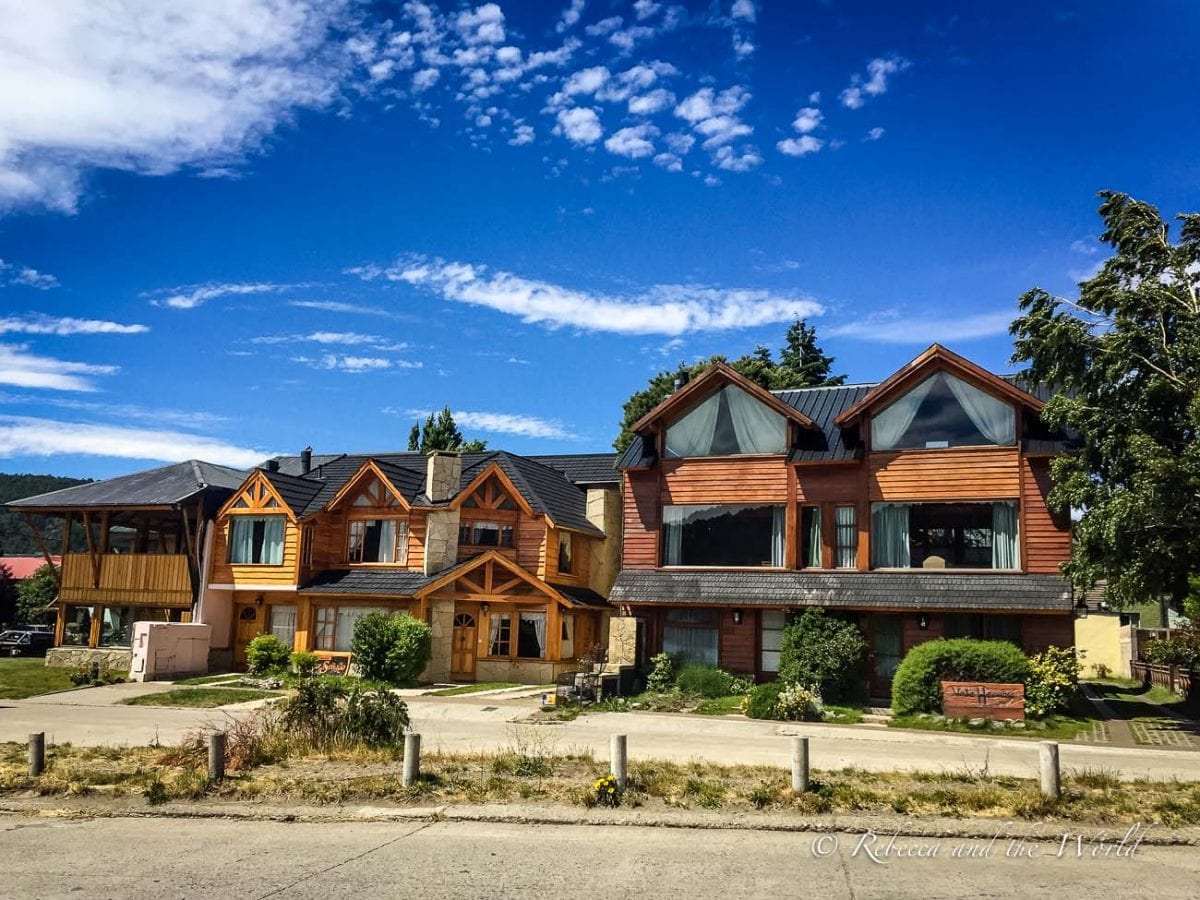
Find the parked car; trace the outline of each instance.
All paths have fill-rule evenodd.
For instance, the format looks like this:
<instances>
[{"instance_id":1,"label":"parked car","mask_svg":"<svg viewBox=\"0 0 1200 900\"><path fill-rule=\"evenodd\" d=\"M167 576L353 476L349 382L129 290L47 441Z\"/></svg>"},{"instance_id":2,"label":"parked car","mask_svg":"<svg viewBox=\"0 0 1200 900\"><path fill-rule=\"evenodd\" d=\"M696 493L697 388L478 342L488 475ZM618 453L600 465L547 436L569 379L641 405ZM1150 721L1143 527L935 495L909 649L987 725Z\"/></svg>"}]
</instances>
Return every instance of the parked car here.
<instances>
[{"instance_id":1,"label":"parked car","mask_svg":"<svg viewBox=\"0 0 1200 900\"><path fill-rule=\"evenodd\" d=\"M53 644L54 636L51 630L34 626L25 628L17 628L0 632L0 656L42 656Z\"/></svg>"}]
</instances>

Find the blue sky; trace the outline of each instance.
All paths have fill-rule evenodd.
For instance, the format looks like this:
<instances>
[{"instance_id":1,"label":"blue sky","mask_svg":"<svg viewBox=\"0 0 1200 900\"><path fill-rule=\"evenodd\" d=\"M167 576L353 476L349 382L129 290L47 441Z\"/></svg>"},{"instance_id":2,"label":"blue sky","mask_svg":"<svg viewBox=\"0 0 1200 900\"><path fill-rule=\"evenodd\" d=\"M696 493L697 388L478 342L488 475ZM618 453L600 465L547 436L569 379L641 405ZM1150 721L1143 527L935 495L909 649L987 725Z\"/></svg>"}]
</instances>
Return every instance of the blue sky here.
<instances>
[{"instance_id":1,"label":"blue sky","mask_svg":"<svg viewBox=\"0 0 1200 900\"><path fill-rule=\"evenodd\" d=\"M1113 187L1157 204L1167 214L1200 209L1198 6L1192 3L920 4L813 2L616 3L603 0L450 4L240 0L166 8L159 0L129 0L102 11L93 4L13 5L0 54L0 469L103 477L193 455L238 465L310 444L320 452L402 449L416 412L451 405L467 434L521 453L608 450L624 399L656 370L699 357L778 345L790 319L806 315L851 381L879 380L936 339L990 368L1006 371L1016 297L1035 284L1065 295L1101 261L1095 191Z\"/></svg>"}]
</instances>

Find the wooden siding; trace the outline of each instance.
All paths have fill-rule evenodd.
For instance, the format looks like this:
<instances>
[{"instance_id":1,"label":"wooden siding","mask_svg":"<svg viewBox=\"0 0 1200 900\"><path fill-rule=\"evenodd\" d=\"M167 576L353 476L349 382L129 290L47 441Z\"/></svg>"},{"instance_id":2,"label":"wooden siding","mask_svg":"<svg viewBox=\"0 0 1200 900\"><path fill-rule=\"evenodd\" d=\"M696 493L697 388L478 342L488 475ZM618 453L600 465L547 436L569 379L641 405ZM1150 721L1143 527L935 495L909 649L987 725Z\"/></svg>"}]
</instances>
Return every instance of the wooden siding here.
<instances>
[{"instance_id":1,"label":"wooden siding","mask_svg":"<svg viewBox=\"0 0 1200 900\"><path fill-rule=\"evenodd\" d=\"M255 565L231 564L227 561L231 515L219 520L214 538L212 571L210 581L215 584L232 584L240 586L277 585L294 585L298 583L299 567L299 546L300 526L294 521L285 522L282 565Z\"/></svg>"},{"instance_id":2,"label":"wooden siding","mask_svg":"<svg viewBox=\"0 0 1200 900\"><path fill-rule=\"evenodd\" d=\"M1015 448L986 448L974 447L939 450L901 451L869 454L869 496L872 501L933 501L1017 499L1020 495L1019 451Z\"/></svg>"},{"instance_id":3,"label":"wooden siding","mask_svg":"<svg viewBox=\"0 0 1200 900\"><path fill-rule=\"evenodd\" d=\"M667 504L786 502L788 494L788 477L786 460L782 457L741 457L737 458L692 459L667 459L662 461L662 503Z\"/></svg>"},{"instance_id":4,"label":"wooden siding","mask_svg":"<svg viewBox=\"0 0 1200 900\"><path fill-rule=\"evenodd\" d=\"M854 502L860 497L862 489L862 465L843 464L831 466L801 466L795 468L797 479L797 499L802 502L811 502L833 501Z\"/></svg>"},{"instance_id":5,"label":"wooden siding","mask_svg":"<svg viewBox=\"0 0 1200 900\"><path fill-rule=\"evenodd\" d=\"M517 531L516 540L517 549L516 560L521 567L544 579L547 566L547 536L549 530L544 518L527 516L522 513L516 524Z\"/></svg>"},{"instance_id":6,"label":"wooden siding","mask_svg":"<svg viewBox=\"0 0 1200 900\"><path fill-rule=\"evenodd\" d=\"M758 671L757 647L758 615L755 610L745 610L741 624L734 624L732 609L723 609L720 614L719 631L719 659L721 668L731 672L752 675Z\"/></svg>"},{"instance_id":7,"label":"wooden siding","mask_svg":"<svg viewBox=\"0 0 1200 900\"><path fill-rule=\"evenodd\" d=\"M1049 509L1046 501L1051 485L1048 458L1024 458L1022 477L1023 486L1022 509L1022 541L1025 552L1025 567L1028 572L1055 573L1059 572L1059 564L1068 560L1071 552L1070 518L1068 514L1055 514Z\"/></svg>"},{"instance_id":8,"label":"wooden siding","mask_svg":"<svg viewBox=\"0 0 1200 900\"><path fill-rule=\"evenodd\" d=\"M182 554L110 554L98 556L99 580L97 585L91 554L73 552L62 559L62 582L59 599L66 602L93 604L190 607L193 599L187 556Z\"/></svg>"},{"instance_id":9,"label":"wooden siding","mask_svg":"<svg viewBox=\"0 0 1200 900\"><path fill-rule=\"evenodd\" d=\"M654 568L658 562L661 510L659 504L657 472L627 472L624 477L623 492L623 558L622 565L626 568Z\"/></svg>"},{"instance_id":10,"label":"wooden siding","mask_svg":"<svg viewBox=\"0 0 1200 900\"><path fill-rule=\"evenodd\" d=\"M1065 614L1027 615L1022 617L1021 626L1021 634L1023 649L1030 654L1042 652L1049 646L1064 648L1073 647L1075 643L1074 632L1074 616L1070 613Z\"/></svg>"}]
</instances>

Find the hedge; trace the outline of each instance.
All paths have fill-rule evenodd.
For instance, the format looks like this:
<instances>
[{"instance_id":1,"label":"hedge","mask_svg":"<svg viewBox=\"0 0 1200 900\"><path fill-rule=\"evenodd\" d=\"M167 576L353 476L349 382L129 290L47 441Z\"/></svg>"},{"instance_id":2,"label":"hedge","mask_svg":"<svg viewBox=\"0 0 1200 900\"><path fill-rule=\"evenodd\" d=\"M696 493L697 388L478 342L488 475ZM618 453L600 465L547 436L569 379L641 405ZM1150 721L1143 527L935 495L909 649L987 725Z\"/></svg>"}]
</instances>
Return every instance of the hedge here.
<instances>
[{"instance_id":1,"label":"hedge","mask_svg":"<svg viewBox=\"0 0 1200 900\"><path fill-rule=\"evenodd\" d=\"M942 706L941 685L942 680L1000 683L1025 683L1031 675L1029 660L1019 648L1008 642L962 638L933 640L916 645L902 660L892 680L892 706L895 715L940 711Z\"/></svg>"}]
</instances>

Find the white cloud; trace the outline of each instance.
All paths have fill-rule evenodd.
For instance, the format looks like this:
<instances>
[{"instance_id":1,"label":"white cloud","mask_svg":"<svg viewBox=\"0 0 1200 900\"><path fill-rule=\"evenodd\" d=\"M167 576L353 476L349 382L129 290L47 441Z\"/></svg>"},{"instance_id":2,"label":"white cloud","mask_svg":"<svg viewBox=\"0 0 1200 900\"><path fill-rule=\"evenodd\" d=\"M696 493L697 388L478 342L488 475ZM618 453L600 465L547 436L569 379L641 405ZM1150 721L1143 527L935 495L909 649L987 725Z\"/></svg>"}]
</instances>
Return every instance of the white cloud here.
<instances>
[{"instance_id":1,"label":"white cloud","mask_svg":"<svg viewBox=\"0 0 1200 900\"><path fill-rule=\"evenodd\" d=\"M379 336L354 332L339 332L320 331L305 334L269 335L255 336L250 343L268 345L307 342L330 345L344 345L348 346L363 345L376 345L385 343L385 339Z\"/></svg>"},{"instance_id":2,"label":"white cloud","mask_svg":"<svg viewBox=\"0 0 1200 900\"><path fill-rule=\"evenodd\" d=\"M756 12L754 4L751 0L734 0L731 10L731 18L752 23L756 22Z\"/></svg>"},{"instance_id":3,"label":"white cloud","mask_svg":"<svg viewBox=\"0 0 1200 900\"><path fill-rule=\"evenodd\" d=\"M864 139L865 140L871 142L881 139L885 133L885 129L881 127L875 127L870 129Z\"/></svg>"},{"instance_id":4,"label":"white cloud","mask_svg":"<svg viewBox=\"0 0 1200 900\"><path fill-rule=\"evenodd\" d=\"M412 78L412 87L413 91L419 93L429 89L437 82L440 76L439 69L430 67L417 71Z\"/></svg>"},{"instance_id":5,"label":"white cloud","mask_svg":"<svg viewBox=\"0 0 1200 900\"><path fill-rule=\"evenodd\" d=\"M263 451L237 446L220 440L179 432L6 415L0 417L0 457L25 456L53 456L67 454L172 462L195 459L236 467L249 468L272 454Z\"/></svg>"},{"instance_id":6,"label":"white cloud","mask_svg":"<svg viewBox=\"0 0 1200 900\"><path fill-rule=\"evenodd\" d=\"M897 312L874 315L860 321L821 329L822 333L831 337L847 337L878 343L926 345L933 342L962 342L1007 334L1015 313L1011 311L998 311L961 317L955 315L915 317Z\"/></svg>"},{"instance_id":7,"label":"white cloud","mask_svg":"<svg viewBox=\"0 0 1200 900\"><path fill-rule=\"evenodd\" d=\"M620 16L611 16L585 27L586 34L593 36L604 36L618 29L623 23L623 18Z\"/></svg>"},{"instance_id":8,"label":"white cloud","mask_svg":"<svg viewBox=\"0 0 1200 900\"><path fill-rule=\"evenodd\" d=\"M639 21L652 17L661 9L661 4L652 0L635 0L633 6L636 17Z\"/></svg>"},{"instance_id":9,"label":"white cloud","mask_svg":"<svg viewBox=\"0 0 1200 900\"><path fill-rule=\"evenodd\" d=\"M622 128L611 135L605 142L605 147L610 153L631 158L639 158L651 155L656 151L651 138L658 137L659 131L654 125L646 124Z\"/></svg>"},{"instance_id":10,"label":"white cloud","mask_svg":"<svg viewBox=\"0 0 1200 900\"><path fill-rule=\"evenodd\" d=\"M818 108L812 107L805 107L800 110L792 124L793 128L798 132L802 134L807 134L813 132L821 125L823 118L823 114Z\"/></svg>"},{"instance_id":11,"label":"white cloud","mask_svg":"<svg viewBox=\"0 0 1200 900\"><path fill-rule=\"evenodd\" d=\"M4 18L4 40L0 45L0 209L27 206L74 212L88 169L107 168L152 175L168 174L184 168L223 170L239 162L298 109L324 108L336 98L339 86L352 75L357 61L350 46L334 36L349 24L347 0L233 0L175 5L149 0L99 4L85 0L68 0L50 4L9 3Z\"/></svg>"},{"instance_id":12,"label":"white cloud","mask_svg":"<svg viewBox=\"0 0 1200 900\"><path fill-rule=\"evenodd\" d=\"M228 296L240 296L276 292L286 289L289 285L266 283L226 283L209 282L201 284L190 285L142 294L150 298L153 305L183 310L195 308L210 300Z\"/></svg>"},{"instance_id":13,"label":"white cloud","mask_svg":"<svg viewBox=\"0 0 1200 900\"><path fill-rule=\"evenodd\" d=\"M1100 254L1102 248L1094 238L1090 240L1076 240L1071 243L1070 248L1072 252L1087 256L1094 256Z\"/></svg>"},{"instance_id":14,"label":"white cloud","mask_svg":"<svg viewBox=\"0 0 1200 900\"><path fill-rule=\"evenodd\" d=\"M722 289L709 286L666 284L623 297L579 290L464 263L410 256L379 272L386 279L434 291L449 301L485 307L518 317L526 323L625 334L657 334L676 335L693 331L718 331L759 326L819 315L823 309L817 301L800 295L745 288Z\"/></svg>"},{"instance_id":15,"label":"white cloud","mask_svg":"<svg viewBox=\"0 0 1200 900\"><path fill-rule=\"evenodd\" d=\"M800 157L820 151L824 145L823 141L810 135L803 135L798 139L785 139L777 142L776 146L779 151L787 155Z\"/></svg>"},{"instance_id":16,"label":"white cloud","mask_svg":"<svg viewBox=\"0 0 1200 900\"><path fill-rule=\"evenodd\" d=\"M97 375L111 375L118 371L117 366L68 361L29 353L28 345L18 344L0 344L0 384L7 384L21 387L82 392L91 392L97 390L91 379L84 376Z\"/></svg>"},{"instance_id":17,"label":"white cloud","mask_svg":"<svg viewBox=\"0 0 1200 900\"><path fill-rule=\"evenodd\" d=\"M462 410L454 410L452 414L457 424L463 427L488 433L517 435L534 438L564 440L574 437L559 423L534 416L504 413ZM430 410L408 409L407 415L415 417L428 417Z\"/></svg>"},{"instance_id":18,"label":"white cloud","mask_svg":"<svg viewBox=\"0 0 1200 900\"><path fill-rule=\"evenodd\" d=\"M603 86L611 77L608 69L603 66L596 66L575 72L567 78L563 85L563 92L568 96L583 94L593 94Z\"/></svg>"},{"instance_id":19,"label":"white cloud","mask_svg":"<svg viewBox=\"0 0 1200 900\"><path fill-rule=\"evenodd\" d=\"M31 267L15 266L0 259L0 285L10 285L30 287L42 290L48 290L59 286L58 278L50 274L42 273Z\"/></svg>"},{"instance_id":20,"label":"white cloud","mask_svg":"<svg viewBox=\"0 0 1200 900\"><path fill-rule=\"evenodd\" d=\"M91 401L68 397L40 396L0 393L0 402L7 404L35 404L41 406L51 406L96 414L115 420L133 420L153 422L158 425L167 425L194 429L209 428L221 425L229 421L225 416L194 410L181 410L116 403L110 400L100 401Z\"/></svg>"},{"instance_id":21,"label":"white cloud","mask_svg":"<svg viewBox=\"0 0 1200 900\"><path fill-rule=\"evenodd\" d=\"M652 115L662 111L675 102L675 95L667 89L659 88L642 95L630 97L628 101L628 112L633 115Z\"/></svg>"},{"instance_id":22,"label":"white cloud","mask_svg":"<svg viewBox=\"0 0 1200 900\"><path fill-rule=\"evenodd\" d=\"M675 109L675 115L693 124L719 115L731 115L740 111L752 97L744 86L736 85L719 93L710 87L702 88L682 101Z\"/></svg>"},{"instance_id":23,"label":"white cloud","mask_svg":"<svg viewBox=\"0 0 1200 900\"><path fill-rule=\"evenodd\" d=\"M585 0L572 0L569 6L563 10L559 22L556 27L556 30L561 33L573 27L579 20L585 5Z\"/></svg>"},{"instance_id":24,"label":"white cloud","mask_svg":"<svg viewBox=\"0 0 1200 900\"><path fill-rule=\"evenodd\" d=\"M603 128L594 110L581 107L576 107L560 111L557 116L558 124L555 131L564 135L572 142L579 145L590 145L598 141L603 136Z\"/></svg>"},{"instance_id":25,"label":"white cloud","mask_svg":"<svg viewBox=\"0 0 1200 900\"><path fill-rule=\"evenodd\" d=\"M506 35L504 25L505 17L499 5L495 3L486 3L472 10L466 10L459 13L456 20L456 26L463 39L472 44L498 44L504 42Z\"/></svg>"},{"instance_id":26,"label":"white cloud","mask_svg":"<svg viewBox=\"0 0 1200 900\"><path fill-rule=\"evenodd\" d=\"M699 122L694 125L694 129L705 138L704 147L710 149L726 144L740 137L749 136L754 129L735 116L722 115L712 117Z\"/></svg>"},{"instance_id":27,"label":"white cloud","mask_svg":"<svg viewBox=\"0 0 1200 900\"><path fill-rule=\"evenodd\" d=\"M386 317L391 317L393 314L386 310L374 307L350 303L342 301L322 301L295 300L287 302L289 306L353 315L368 315Z\"/></svg>"},{"instance_id":28,"label":"white cloud","mask_svg":"<svg viewBox=\"0 0 1200 900\"><path fill-rule=\"evenodd\" d=\"M852 76L851 85L840 94L840 99L844 107L851 109L858 109L865 105L866 99L884 94L888 89L888 80L891 76L907 69L912 63L897 55L884 58L875 58L868 63L866 80L859 73Z\"/></svg>"},{"instance_id":29,"label":"white cloud","mask_svg":"<svg viewBox=\"0 0 1200 900\"><path fill-rule=\"evenodd\" d=\"M84 319L69 317L53 317L42 315L33 315L22 317L9 316L0 318L0 334L15 333L62 336L86 334L136 334L148 332L150 327L140 324L124 324L103 320Z\"/></svg>"},{"instance_id":30,"label":"white cloud","mask_svg":"<svg viewBox=\"0 0 1200 900\"><path fill-rule=\"evenodd\" d=\"M669 133L664 136L664 141L670 151L680 156L686 155L695 144L695 138L690 135L681 133Z\"/></svg>"},{"instance_id":31,"label":"white cloud","mask_svg":"<svg viewBox=\"0 0 1200 900\"><path fill-rule=\"evenodd\" d=\"M756 148L744 146L740 152L735 152L731 146L721 146L714 155L714 160L717 166L723 170L735 172L746 172L761 164L763 160Z\"/></svg>"},{"instance_id":32,"label":"white cloud","mask_svg":"<svg viewBox=\"0 0 1200 900\"><path fill-rule=\"evenodd\" d=\"M631 52L637 42L655 36L656 30L650 26L635 25L613 32L609 37L609 41L626 53Z\"/></svg>"},{"instance_id":33,"label":"white cloud","mask_svg":"<svg viewBox=\"0 0 1200 900\"><path fill-rule=\"evenodd\" d=\"M670 172L681 172L683 169L682 159L678 155L668 152L665 152L655 155L653 162L657 165L665 169Z\"/></svg>"},{"instance_id":34,"label":"white cloud","mask_svg":"<svg viewBox=\"0 0 1200 900\"><path fill-rule=\"evenodd\" d=\"M373 371L396 369L419 369L424 367L421 362L374 356L344 355L332 353L327 353L317 357L297 356L292 358L293 362L305 364L317 369L329 371L342 371L356 374Z\"/></svg>"},{"instance_id":35,"label":"white cloud","mask_svg":"<svg viewBox=\"0 0 1200 900\"><path fill-rule=\"evenodd\" d=\"M532 126L525 124L520 124L515 127L513 131L513 136L507 143L513 146L520 146L532 143L535 139L535 132Z\"/></svg>"}]
</instances>

